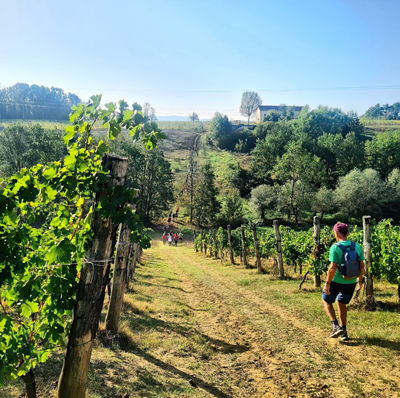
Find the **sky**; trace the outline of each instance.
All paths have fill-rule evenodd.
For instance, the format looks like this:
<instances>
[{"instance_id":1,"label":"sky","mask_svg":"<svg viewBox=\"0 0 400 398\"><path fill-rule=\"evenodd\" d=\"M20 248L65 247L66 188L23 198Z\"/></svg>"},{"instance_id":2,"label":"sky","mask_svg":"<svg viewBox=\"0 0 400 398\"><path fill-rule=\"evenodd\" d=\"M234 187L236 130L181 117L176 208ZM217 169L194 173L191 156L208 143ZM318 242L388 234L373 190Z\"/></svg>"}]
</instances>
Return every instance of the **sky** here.
<instances>
[{"instance_id":1,"label":"sky","mask_svg":"<svg viewBox=\"0 0 400 398\"><path fill-rule=\"evenodd\" d=\"M125 99L130 103L150 102L158 115L187 115L195 110L201 119L210 117L217 111L226 114L232 119L240 119L239 110L242 93L247 90L258 92L265 105L310 105L313 109L320 104L364 113L367 108L378 103L400 102L400 0L254 0L250 2L233 0L113 0L0 0L0 83L7 86L18 82L59 87L86 100L93 94L103 93L103 102Z\"/></svg>"}]
</instances>

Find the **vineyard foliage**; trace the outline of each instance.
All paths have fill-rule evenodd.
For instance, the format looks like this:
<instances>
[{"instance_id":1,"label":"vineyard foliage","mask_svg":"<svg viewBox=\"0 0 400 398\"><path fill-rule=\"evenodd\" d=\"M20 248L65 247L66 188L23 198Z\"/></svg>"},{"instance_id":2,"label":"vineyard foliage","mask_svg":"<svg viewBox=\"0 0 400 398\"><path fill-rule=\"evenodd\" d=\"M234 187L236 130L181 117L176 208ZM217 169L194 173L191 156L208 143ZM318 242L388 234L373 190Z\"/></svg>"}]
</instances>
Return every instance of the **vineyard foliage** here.
<instances>
[{"instance_id":1,"label":"vineyard foliage","mask_svg":"<svg viewBox=\"0 0 400 398\"><path fill-rule=\"evenodd\" d=\"M282 253L284 264L288 267L292 267L294 271L308 270L311 275L323 275L329 267L329 249L336 241L331 227L327 226L323 227L320 232L320 243L318 247L314 241L314 232L313 228L303 231L295 230L289 227L280 226ZM373 277L400 286L400 226L392 226L392 220L383 220L372 225L372 254L373 260L369 269ZM273 228L258 228L257 232L259 244L260 257L266 259L276 257L277 253L275 236ZM216 233L217 247L217 252L226 257L229 252L228 232L220 227ZM232 249L235 257L240 257L242 252L241 233L241 227L232 231ZM255 257L255 251L253 235L250 226L245 226L245 248L248 256ZM203 234L199 234L195 241L195 249L200 250L202 240L209 248L213 243L213 234L205 230ZM363 230L355 226L350 229L349 239L363 245Z\"/></svg>"},{"instance_id":2,"label":"vineyard foliage","mask_svg":"<svg viewBox=\"0 0 400 398\"><path fill-rule=\"evenodd\" d=\"M39 363L45 361L52 350L64 346L69 332L80 273L86 250L92 238L90 223L93 210L99 211L103 218L111 218L114 223L125 223L130 227L132 241L139 242L145 247L149 246L150 238L143 233L143 228L136 214L123 204L136 202L134 190L119 186L107 192L97 209L92 208L94 198L99 189L103 189L109 177L102 165L102 156L110 150L102 140L96 145L92 144L91 128L98 119L109 129L109 139L115 139L124 127L135 140L142 138L148 148L154 147L161 136L160 131L154 123L148 123L142 114L140 105L134 104L131 110L125 101L120 101L118 105L113 103L100 107L101 95L92 96L88 104L73 106L70 118L71 125L66 127L64 139L69 154L61 161L36 165L0 182L0 386L6 379L12 379L25 374Z\"/></svg>"}]
</instances>

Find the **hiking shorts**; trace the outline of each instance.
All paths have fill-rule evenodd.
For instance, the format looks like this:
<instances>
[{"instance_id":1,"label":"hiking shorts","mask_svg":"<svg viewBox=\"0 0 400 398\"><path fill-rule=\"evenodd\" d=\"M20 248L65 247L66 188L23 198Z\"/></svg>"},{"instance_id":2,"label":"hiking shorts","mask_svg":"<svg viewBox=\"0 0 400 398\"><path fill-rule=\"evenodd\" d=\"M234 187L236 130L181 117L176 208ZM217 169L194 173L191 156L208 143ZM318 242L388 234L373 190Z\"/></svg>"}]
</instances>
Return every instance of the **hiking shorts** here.
<instances>
[{"instance_id":1,"label":"hiking shorts","mask_svg":"<svg viewBox=\"0 0 400 398\"><path fill-rule=\"evenodd\" d=\"M327 295L322 291L322 299L326 302L331 304L335 303L336 298L339 303L344 304L349 304L350 301L355 291L356 283L352 284L340 284L332 281L330 285L330 293L331 294Z\"/></svg>"}]
</instances>

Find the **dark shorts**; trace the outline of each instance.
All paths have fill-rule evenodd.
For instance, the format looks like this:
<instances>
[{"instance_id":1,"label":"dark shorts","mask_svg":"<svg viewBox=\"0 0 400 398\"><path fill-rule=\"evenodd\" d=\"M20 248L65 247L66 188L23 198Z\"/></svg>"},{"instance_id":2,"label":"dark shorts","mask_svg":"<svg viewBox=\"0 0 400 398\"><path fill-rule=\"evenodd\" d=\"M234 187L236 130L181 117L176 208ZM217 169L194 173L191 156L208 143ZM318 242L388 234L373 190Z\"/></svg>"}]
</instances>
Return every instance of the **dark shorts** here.
<instances>
[{"instance_id":1,"label":"dark shorts","mask_svg":"<svg viewBox=\"0 0 400 398\"><path fill-rule=\"evenodd\" d=\"M355 291L356 283L352 284L340 284L332 281L330 285L330 295L326 295L323 291L322 294L322 299L326 302L331 304L335 303L336 298L339 303L345 304L349 304L350 301Z\"/></svg>"}]
</instances>

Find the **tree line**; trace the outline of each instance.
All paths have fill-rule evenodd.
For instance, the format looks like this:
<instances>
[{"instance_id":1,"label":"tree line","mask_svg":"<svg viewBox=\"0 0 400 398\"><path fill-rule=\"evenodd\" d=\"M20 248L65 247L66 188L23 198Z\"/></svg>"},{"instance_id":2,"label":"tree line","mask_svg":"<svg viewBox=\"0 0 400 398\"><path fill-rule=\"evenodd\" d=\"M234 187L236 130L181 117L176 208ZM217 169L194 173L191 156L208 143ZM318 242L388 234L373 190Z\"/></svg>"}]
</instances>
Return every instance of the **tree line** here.
<instances>
[{"instance_id":1,"label":"tree line","mask_svg":"<svg viewBox=\"0 0 400 398\"><path fill-rule=\"evenodd\" d=\"M67 120L71 107L81 102L81 100L77 95L70 93L65 93L62 89L54 87L47 87L35 85L29 85L25 83L18 83L12 86L0 89L0 119L20 119L43 120L56 120L63 119Z\"/></svg>"}]
</instances>

